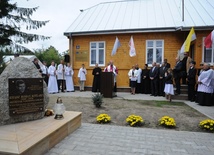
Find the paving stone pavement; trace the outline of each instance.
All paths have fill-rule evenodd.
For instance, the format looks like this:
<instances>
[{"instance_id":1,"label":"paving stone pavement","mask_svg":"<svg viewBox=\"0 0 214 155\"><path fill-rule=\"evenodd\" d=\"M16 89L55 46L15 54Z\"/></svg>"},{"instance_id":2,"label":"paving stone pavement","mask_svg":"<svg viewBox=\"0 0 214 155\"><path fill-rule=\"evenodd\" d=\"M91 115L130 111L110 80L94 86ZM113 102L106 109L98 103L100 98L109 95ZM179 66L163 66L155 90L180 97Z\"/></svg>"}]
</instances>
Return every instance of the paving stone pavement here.
<instances>
[{"instance_id":1,"label":"paving stone pavement","mask_svg":"<svg viewBox=\"0 0 214 155\"><path fill-rule=\"evenodd\" d=\"M214 155L214 134L212 133L193 132L181 131L176 131L168 129L163 130L159 129L140 128L136 128L119 126L92 124L86 123L82 123L81 127L73 133L68 136L55 146L47 153L44 155ZM124 98L128 99L161 100L166 100L160 97L155 98L148 95L139 94L135 95L129 95L129 93L117 93L118 97L114 99ZM214 117L214 107L202 107L197 105L196 103L185 101L185 103L189 105L203 113L213 119ZM90 92L78 93L80 92L76 92L72 94L77 96L84 97L91 97L92 93ZM60 96L71 96L71 94L65 93L60 94Z\"/></svg>"}]
</instances>

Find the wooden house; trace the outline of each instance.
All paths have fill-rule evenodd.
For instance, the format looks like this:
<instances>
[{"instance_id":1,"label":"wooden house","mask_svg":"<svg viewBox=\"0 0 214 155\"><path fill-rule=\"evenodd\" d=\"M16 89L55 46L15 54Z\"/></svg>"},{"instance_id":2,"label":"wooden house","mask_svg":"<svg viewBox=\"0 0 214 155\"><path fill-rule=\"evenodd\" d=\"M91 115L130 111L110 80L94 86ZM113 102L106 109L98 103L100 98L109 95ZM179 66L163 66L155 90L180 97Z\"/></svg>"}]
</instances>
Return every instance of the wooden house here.
<instances>
[{"instance_id":1,"label":"wooden house","mask_svg":"<svg viewBox=\"0 0 214 155\"><path fill-rule=\"evenodd\" d=\"M210 49L206 49L204 46L204 39L214 28L214 0L127 0L125 1L107 2L98 4L87 9L81 11L79 15L73 23L69 27L64 34L69 40L69 49L70 61L74 70L74 84L78 86L78 80L77 75L79 69L84 62L87 70L87 80L85 86L91 88L93 79L92 72L96 62L103 69L111 59L113 60L119 71L117 79L117 84L118 88L125 88L129 87L128 71L130 70L133 64L139 64L139 68L143 68L145 63L151 66L152 61L160 63L166 58L173 68L175 64L175 60L182 45L185 41L192 27L194 28L197 39L191 42L189 54L196 62L196 67L199 67L200 62L208 62L214 65L214 48ZM133 38L136 52L136 56L130 58L129 51L129 42L132 35ZM111 56L116 37L119 39L121 45L117 50L116 54Z\"/></svg>"}]
</instances>

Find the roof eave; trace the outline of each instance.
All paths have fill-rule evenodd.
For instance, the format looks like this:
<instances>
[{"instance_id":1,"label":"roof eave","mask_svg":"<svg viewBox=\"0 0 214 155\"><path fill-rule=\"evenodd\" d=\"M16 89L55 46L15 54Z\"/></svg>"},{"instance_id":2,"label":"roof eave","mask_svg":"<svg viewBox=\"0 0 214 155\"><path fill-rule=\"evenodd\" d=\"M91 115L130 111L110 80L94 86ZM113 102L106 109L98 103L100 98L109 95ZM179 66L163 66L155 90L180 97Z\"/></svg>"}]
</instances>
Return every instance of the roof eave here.
<instances>
[{"instance_id":1,"label":"roof eave","mask_svg":"<svg viewBox=\"0 0 214 155\"><path fill-rule=\"evenodd\" d=\"M180 26L182 27L172 27L156 28L140 29L123 29L117 30L95 31L90 31L74 32L65 32L64 35L68 37L71 36L75 36L92 35L98 35L115 34L119 34L136 33L140 33L163 32L167 32L184 31L188 31L193 27L186 27ZM193 28L196 30L212 30L214 29L214 25L210 25L212 26L199 26Z\"/></svg>"},{"instance_id":2,"label":"roof eave","mask_svg":"<svg viewBox=\"0 0 214 155\"><path fill-rule=\"evenodd\" d=\"M159 29L155 28L151 28L149 29L124 29L116 30L96 31L90 31L74 32L65 32L64 35L67 36L74 36L89 35L97 35L112 34L120 34L135 33L142 33L157 32L166 32L175 31L175 28L165 28Z\"/></svg>"}]
</instances>

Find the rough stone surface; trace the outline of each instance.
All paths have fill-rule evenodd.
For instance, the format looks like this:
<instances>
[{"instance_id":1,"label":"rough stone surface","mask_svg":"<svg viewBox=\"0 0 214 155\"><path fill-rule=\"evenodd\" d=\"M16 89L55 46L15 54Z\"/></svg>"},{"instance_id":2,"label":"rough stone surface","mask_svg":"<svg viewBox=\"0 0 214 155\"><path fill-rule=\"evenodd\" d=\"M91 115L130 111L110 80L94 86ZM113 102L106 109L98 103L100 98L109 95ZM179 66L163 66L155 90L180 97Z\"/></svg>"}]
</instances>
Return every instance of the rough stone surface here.
<instances>
[{"instance_id":1,"label":"rough stone surface","mask_svg":"<svg viewBox=\"0 0 214 155\"><path fill-rule=\"evenodd\" d=\"M26 58L21 57L17 57L19 58L16 58L12 61L10 63L5 69L0 76L0 121L0 125L11 124L20 122L24 122L43 118L45 112L40 112L27 114L15 116L10 116L9 113L9 90L8 79L11 78L41 78L41 76L35 66L32 62L32 61ZM47 90L47 86L44 81L43 83L44 101L44 109L46 109L49 99Z\"/></svg>"}]
</instances>

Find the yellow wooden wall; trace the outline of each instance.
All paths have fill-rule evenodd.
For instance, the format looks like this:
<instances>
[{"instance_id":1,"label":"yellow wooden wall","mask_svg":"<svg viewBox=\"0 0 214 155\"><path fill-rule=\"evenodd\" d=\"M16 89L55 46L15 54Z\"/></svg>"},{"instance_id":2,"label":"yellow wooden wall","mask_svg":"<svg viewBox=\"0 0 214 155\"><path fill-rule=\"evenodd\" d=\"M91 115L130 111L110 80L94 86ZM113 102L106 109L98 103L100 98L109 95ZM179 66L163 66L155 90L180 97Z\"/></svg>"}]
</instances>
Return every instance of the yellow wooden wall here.
<instances>
[{"instance_id":1,"label":"yellow wooden wall","mask_svg":"<svg viewBox=\"0 0 214 155\"><path fill-rule=\"evenodd\" d=\"M106 51L105 50L106 56L105 63L107 64L110 60L114 60L114 65L118 67L119 73L117 77L117 83L118 87L128 87L129 85L128 72L133 64L139 64L139 68L143 68L146 61L146 40L164 40L164 58L167 58L169 63L170 63L172 68L173 68L175 64L175 60L178 51L181 47L187 36L189 32L164 32L160 33L144 33L132 34L102 35L80 36L72 36L72 43L74 44L69 46L72 47L72 53L70 49L71 59L73 58L73 62L71 60L71 64L73 64L74 74L74 85L78 85L78 81L77 74L78 76L78 71L82 64L84 63L87 70L87 80L84 86L91 86L93 80L92 71L94 67L89 66L90 62L90 42L101 41L105 41ZM197 32L196 30L197 39L193 42L195 50L195 56L194 60L196 60L197 64L197 68L202 60L202 50L203 46L202 42L202 38L208 35L211 31L203 31ZM128 44L131 36L133 36L137 56L133 57L129 57L129 48ZM121 47L117 51L116 55L112 56L111 57L111 53L115 40L116 35L121 43ZM85 52L88 57L86 61L77 61L75 56L76 52ZM76 46L79 46L79 49L76 49ZM100 67L103 69L105 67Z\"/></svg>"}]
</instances>

